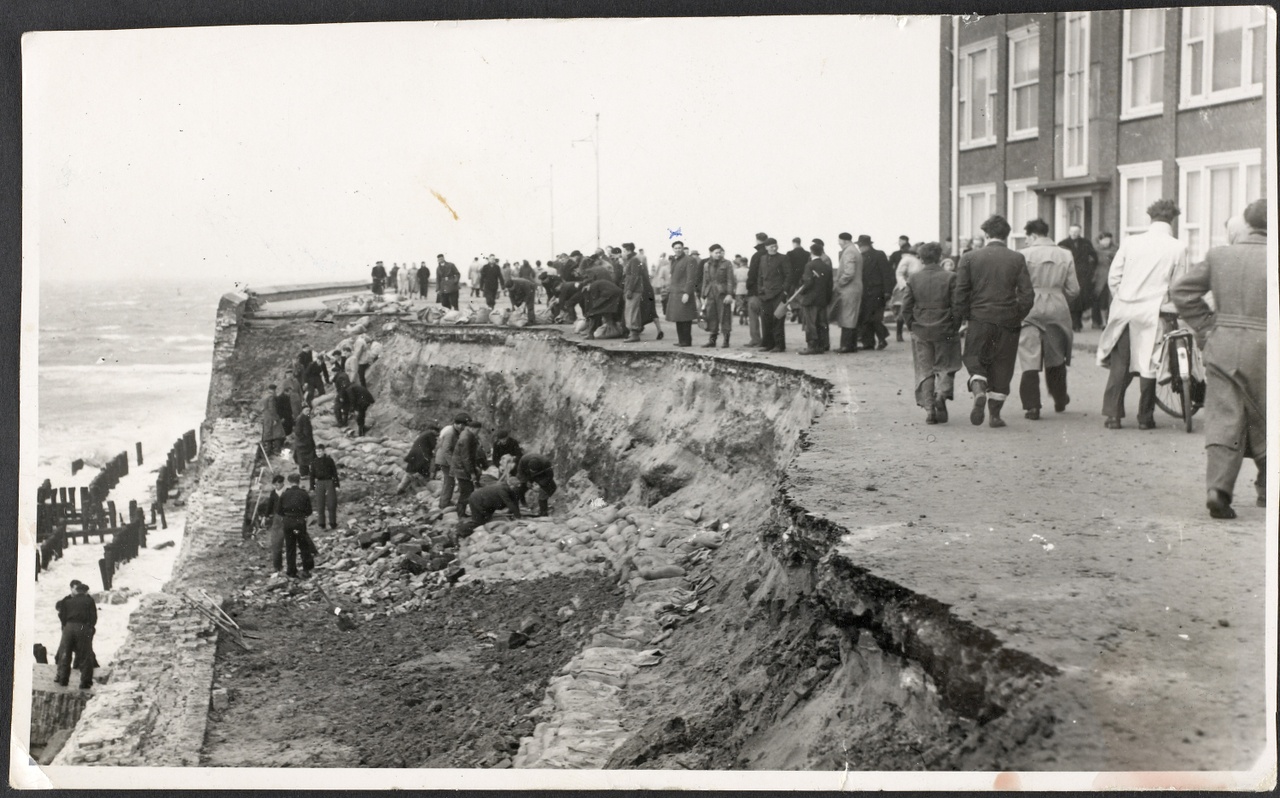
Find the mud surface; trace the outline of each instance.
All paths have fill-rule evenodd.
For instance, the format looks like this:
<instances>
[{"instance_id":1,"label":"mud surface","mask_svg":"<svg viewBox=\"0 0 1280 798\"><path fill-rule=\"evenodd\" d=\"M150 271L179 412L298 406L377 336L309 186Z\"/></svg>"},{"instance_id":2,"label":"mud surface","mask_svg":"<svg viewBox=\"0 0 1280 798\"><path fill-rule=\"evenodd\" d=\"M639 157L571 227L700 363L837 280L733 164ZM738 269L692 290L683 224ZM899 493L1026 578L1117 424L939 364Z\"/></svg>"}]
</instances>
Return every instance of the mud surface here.
<instances>
[{"instance_id":1,"label":"mud surface","mask_svg":"<svg viewBox=\"0 0 1280 798\"><path fill-rule=\"evenodd\" d=\"M349 631L341 630L322 602L299 600L239 612L239 620L261 636L246 653L224 639L220 643L214 690L227 689L227 705L211 712L203 763L210 766L405 767L509 767L521 736L533 731L534 721L527 716L539 703L546 682L580 649L599 616L585 613L560 623L555 611L575 599L602 611L618 606L620 599L600 576L558 577L498 586L470 585L450 590L421 612L372 619ZM504 647L511 631L529 619L538 624L527 645L512 649Z\"/></svg>"}]
</instances>

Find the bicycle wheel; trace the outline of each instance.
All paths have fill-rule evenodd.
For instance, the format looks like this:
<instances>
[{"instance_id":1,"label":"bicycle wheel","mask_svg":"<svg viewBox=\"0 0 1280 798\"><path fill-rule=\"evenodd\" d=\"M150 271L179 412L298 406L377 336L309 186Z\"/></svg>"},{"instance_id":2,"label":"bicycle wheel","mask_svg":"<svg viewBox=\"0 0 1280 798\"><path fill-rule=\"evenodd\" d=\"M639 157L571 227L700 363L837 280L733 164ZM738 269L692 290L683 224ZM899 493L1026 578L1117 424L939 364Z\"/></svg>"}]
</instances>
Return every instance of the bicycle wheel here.
<instances>
[{"instance_id":1,"label":"bicycle wheel","mask_svg":"<svg viewBox=\"0 0 1280 798\"><path fill-rule=\"evenodd\" d=\"M1169 340L1165 350L1165 356L1169 361L1169 370L1171 378L1168 382L1156 384L1155 404L1163 411L1174 418L1182 418L1182 376L1178 368L1178 360L1176 352L1177 340Z\"/></svg>"}]
</instances>

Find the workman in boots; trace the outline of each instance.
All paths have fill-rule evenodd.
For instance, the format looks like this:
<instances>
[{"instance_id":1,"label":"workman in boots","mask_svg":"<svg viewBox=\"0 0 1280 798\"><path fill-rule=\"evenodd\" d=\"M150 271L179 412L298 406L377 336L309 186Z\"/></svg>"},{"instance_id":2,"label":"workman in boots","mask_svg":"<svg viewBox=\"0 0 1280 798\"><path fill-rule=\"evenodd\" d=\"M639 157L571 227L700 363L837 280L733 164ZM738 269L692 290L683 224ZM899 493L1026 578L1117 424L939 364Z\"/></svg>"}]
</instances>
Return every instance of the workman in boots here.
<instances>
[{"instance_id":1,"label":"workman in boots","mask_svg":"<svg viewBox=\"0 0 1280 798\"><path fill-rule=\"evenodd\" d=\"M282 571L284 534L282 518L280 514L280 498L285 489L285 476L276 473L272 478L272 490L259 503L257 510L257 515L260 520L260 525L268 529L268 550L271 554L273 569L276 573Z\"/></svg>"},{"instance_id":2,"label":"workman in boots","mask_svg":"<svg viewBox=\"0 0 1280 798\"><path fill-rule=\"evenodd\" d=\"M470 420L465 427L459 430L451 461L451 473L458 487L458 516L465 516L469 498L478 480L480 471L485 465L485 459L479 441L479 432L481 425L478 420Z\"/></svg>"},{"instance_id":3,"label":"workman in boots","mask_svg":"<svg viewBox=\"0 0 1280 798\"><path fill-rule=\"evenodd\" d=\"M541 491L537 516L547 516L549 497L556 492L557 486L554 477L553 463L545 456L534 452L521 456L516 468L519 502L524 503L530 482L537 484Z\"/></svg>"},{"instance_id":4,"label":"workman in boots","mask_svg":"<svg viewBox=\"0 0 1280 798\"><path fill-rule=\"evenodd\" d=\"M68 687L73 656L77 659L81 674L80 689L91 689L93 682L93 675L96 662L92 646L97 617L96 603L89 594L88 584L76 583L75 592L61 601L60 617L63 621L63 630L57 657L56 683Z\"/></svg>"},{"instance_id":5,"label":"workman in boots","mask_svg":"<svg viewBox=\"0 0 1280 798\"><path fill-rule=\"evenodd\" d=\"M507 429L500 429L496 432L490 455L490 462L500 469L499 477L504 477L514 472L515 466L523 455L523 448L517 439L513 437ZM510 457L510 467L504 472L501 467L504 457Z\"/></svg>"},{"instance_id":6,"label":"workman in boots","mask_svg":"<svg viewBox=\"0 0 1280 798\"><path fill-rule=\"evenodd\" d=\"M460 539L469 537L475 529L490 520L496 511L506 509L512 518L521 518L518 499L519 481L516 477L509 477L473 491L468 500L469 515L461 517L455 531L455 538Z\"/></svg>"},{"instance_id":7,"label":"workman in boots","mask_svg":"<svg viewBox=\"0 0 1280 798\"><path fill-rule=\"evenodd\" d=\"M336 513L337 499L337 489L341 486L336 463L328 453L325 444L316 444L316 460L310 466L310 489L315 494L319 512L319 529L325 529L327 524L329 529L337 529Z\"/></svg>"},{"instance_id":8,"label":"workman in boots","mask_svg":"<svg viewBox=\"0 0 1280 798\"><path fill-rule=\"evenodd\" d=\"M353 383L348 390L349 406L355 411L358 435L362 437L368 433L368 425L366 419L367 410L376 402L375 398L365 385L358 383Z\"/></svg>"},{"instance_id":9,"label":"workman in boots","mask_svg":"<svg viewBox=\"0 0 1280 798\"><path fill-rule=\"evenodd\" d=\"M439 435L439 426L432 424L416 438L405 458L405 473L395 492L398 496L403 493L417 476L429 481L434 467L433 459Z\"/></svg>"},{"instance_id":10,"label":"workman in boots","mask_svg":"<svg viewBox=\"0 0 1280 798\"><path fill-rule=\"evenodd\" d=\"M301 556L304 578L308 578L314 565L313 548L307 529L307 519L313 512L310 495L300 487L301 478L298 473L291 473L288 478L290 485L280 497L279 505L287 559L287 575L294 578L298 576L297 566L298 550L301 549Z\"/></svg>"},{"instance_id":11,"label":"workman in boots","mask_svg":"<svg viewBox=\"0 0 1280 798\"><path fill-rule=\"evenodd\" d=\"M55 604L55 609L58 615L60 622L60 628L65 629L67 620L65 610L66 601L77 594L76 587L82 583L77 579L73 579L70 583L70 589L68 595L58 600ZM59 663L64 655L72 654L75 652L65 652L59 646L59 650L55 653L55 663ZM72 669L79 669L79 664L78 660L73 656L72 663Z\"/></svg>"},{"instance_id":12,"label":"workman in boots","mask_svg":"<svg viewBox=\"0 0 1280 798\"><path fill-rule=\"evenodd\" d=\"M533 281L515 276L508 283L508 294L514 314L522 307L525 309L528 326L537 324L535 310L537 287Z\"/></svg>"},{"instance_id":13,"label":"workman in boots","mask_svg":"<svg viewBox=\"0 0 1280 798\"><path fill-rule=\"evenodd\" d=\"M352 385L350 377L345 370L343 362L335 362L332 378L332 383L335 389L335 395L333 405L333 410L335 421L339 427L345 427L348 423L351 410L351 401L349 391Z\"/></svg>"}]
</instances>

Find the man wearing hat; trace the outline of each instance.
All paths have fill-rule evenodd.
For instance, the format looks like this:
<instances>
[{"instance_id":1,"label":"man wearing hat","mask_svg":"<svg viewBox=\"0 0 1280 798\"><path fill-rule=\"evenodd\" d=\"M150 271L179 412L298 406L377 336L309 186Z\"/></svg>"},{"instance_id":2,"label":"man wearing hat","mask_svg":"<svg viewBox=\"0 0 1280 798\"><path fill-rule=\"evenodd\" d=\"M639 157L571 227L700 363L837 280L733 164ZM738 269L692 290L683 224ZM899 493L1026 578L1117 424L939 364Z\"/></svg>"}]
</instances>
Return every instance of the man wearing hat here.
<instances>
[{"instance_id":1,"label":"man wearing hat","mask_svg":"<svg viewBox=\"0 0 1280 798\"><path fill-rule=\"evenodd\" d=\"M777 239L767 238L765 242L765 252L760 261L758 292L761 302L761 351L782 353L786 351L785 336L785 309L780 317L777 309L786 300L787 257L778 252Z\"/></svg>"},{"instance_id":2,"label":"man wearing hat","mask_svg":"<svg viewBox=\"0 0 1280 798\"><path fill-rule=\"evenodd\" d=\"M715 348L718 332L723 336L722 348L729 348L733 320L732 315L732 306L736 283L732 263L724 258L724 248L714 243L710 249L711 256L705 265L702 286L702 295L709 339L704 347Z\"/></svg>"},{"instance_id":3,"label":"man wearing hat","mask_svg":"<svg viewBox=\"0 0 1280 798\"><path fill-rule=\"evenodd\" d=\"M63 623L62 635L56 657L57 665L55 680L59 685L68 686L73 656L77 661L81 672L80 689L92 688L94 668L96 663L92 645L97 616L96 605L86 584L76 581L73 585L73 593L60 601L59 616Z\"/></svg>"},{"instance_id":4,"label":"man wearing hat","mask_svg":"<svg viewBox=\"0 0 1280 798\"><path fill-rule=\"evenodd\" d=\"M289 486L280 496L278 503L279 512L281 516L287 562L287 576L297 577L297 559L300 548L304 576L309 577L314 564L313 545L307 532L307 520L313 511L310 495L300 487L301 478L298 473L291 473L288 478ZM275 563L278 571L279 562Z\"/></svg>"},{"instance_id":5,"label":"man wearing hat","mask_svg":"<svg viewBox=\"0 0 1280 798\"><path fill-rule=\"evenodd\" d=\"M311 408L304 404L301 408L299 415L295 420L294 439L294 459L302 475L308 475L310 467L316 456L316 446L311 415Z\"/></svg>"},{"instance_id":6,"label":"man wearing hat","mask_svg":"<svg viewBox=\"0 0 1280 798\"><path fill-rule=\"evenodd\" d=\"M479 440L480 421L472 419L463 427L459 429L455 442L451 462L451 471L454 483L458 486L458 511L460 517L466 515L469 499L475 487L480 472L486 464Z\"/></svg>"},{"instance_id":7,"label":"man wearing hat","mask_svg":"<svg viewBox=\"0 0 1280 798\"><path fill-rule=\"evenodd\" d=\"M446 260L444 254L437 254L437 268L436 272L437 290L437 302L447 308L457 310L461 275L456 265Z\"/></svg>"},{"instance_id":8,"label":"man wearing hat","mask_svg":"<svg viewBox=\"0 0 1280 798\"><path fill-rule=\"evenodd\" d=\"M859 315L861 343L864 349L883 349L887 347L888 331L883 322L884 310L891 296L896 280L885 253L874 248L870 235L861 234L856 243L862 257L863 269L863 290Z\"/></svg>"},{"instance_id":9,"label":"man wearing hat","mask_svg":"<svg viewBox=\"0 0 1280 798\"><path fill-rule=\"evenodd\" d=\"M442 484L439 502L438 506L442 509L449 506L453 503L453 495L455 484L451 469L453 453L460 431L467 426L470 421L469 414L462 412L455 415L453 423L444 427L439 434L437 441L434 461L441 473Z\"/></svg>"},{"instance_id":10,"label":"man wearing hat","mask_svg":"<svg viewBox=\"0 0 1280 798\"><path fill-rule=\"evenodd\" d=\"M852 353L857 351L856 332L858 326L862 292L862 264L861 255L857 247L853 244L852 235L843 231L839 236L839 272L834 277L833 298L829 311L829 318L841 328L839 353Z\"/></svg>"},{"instance_id":11,"label":"man wearing hat","mask_svg":"<svg viewBox=\"0 0 1280 798\"><path fill-rule=\"evenodd\" d=\"M316 446L316 458L310 469L310 490L315 493L319 510L319 529L326 529L326 516L329 529L337 528L336 511L337 501L336 492L340 485L337 464L328 453L325 444L319 442Z\"/></svg>"},{"instance_id":12,"label":"man wearing hat","mask_svg":"<svg viewBox=\"0 0 1280 798\"><path fill-rule=\"evenodd\" d=\"M799 236L792 239L793 248L786 253L787 263L787 276L785 292L788 296L792 296L800 286L805 267L810 259L809 253L802 244L802 240Z\"/></svg>"},{"instance_id":13,"label":"man wearing hat","mask_svg":"<svg viewBox=\"0 0 1280 798\"><path fill-rule=\"evenodd\" d=\"M748 316L749 342L744 346L751 347L758 347L762 345L761 304L758 291L760 261L765 254L765 242L768 238L767 233L756 233L756 242L754 246L754 252L749 260L746 283L746 292Z\"/></svg>"},{"instance_id":14,"label":"man wearing hat","mask_svg":"<svg viewBox=\"0 0 1280 798\"><path fill-rule=\"evenodd\" d=\"M686 252L682 241L675 241L672 245L670 296L667 309L667 319L675 324L677 335L676 347L688 347L692 345L692 324L698 317L697 300L701 283L700 267L695 257L691 254Z\"/></svg>"},{"instance_id":15,"label":"man wearing hat","mask_svg":"<svg viewBox=\"0 0 1280 798\"><path fill-rule=\"evenodd\" d=\"M382 261L377 261L371 272L371 287L372 293L378 296L382 295L387 277L387 273Z\"/></svg>"}]
</instances>

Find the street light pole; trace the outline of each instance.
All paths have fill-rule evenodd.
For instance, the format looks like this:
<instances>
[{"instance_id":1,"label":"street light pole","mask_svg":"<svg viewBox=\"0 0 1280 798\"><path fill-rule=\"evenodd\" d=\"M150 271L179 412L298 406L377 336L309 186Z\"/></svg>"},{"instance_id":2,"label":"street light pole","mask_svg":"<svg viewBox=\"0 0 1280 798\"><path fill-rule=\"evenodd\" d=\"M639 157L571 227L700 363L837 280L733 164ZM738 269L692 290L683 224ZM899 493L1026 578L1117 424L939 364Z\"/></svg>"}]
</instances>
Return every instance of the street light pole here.
<instances>
[{"instance_id":1,"label":"street light pole","mask_svg":"<svg viewBox=\"0 0 1280 798\"><path fill-rule=\"evenodd\" d=\"M598 250L601 244L600 225L600 171L599 148L599 121L600 115L597 111L595 115L595 133L594 138L595 148L596 184L596 244Z\"/></svg>"},{"instance_id":2,"label":"street light pole","mask_svg":"<svg viewBox=\"0 0 1280 798\"><path fill-rule=\"evenodd\" d=\"M556 251L554 241L554 164L550 164L550 195L549 200L551 249L549 254L554 257Z\"/></svg>"}]
</instances>

